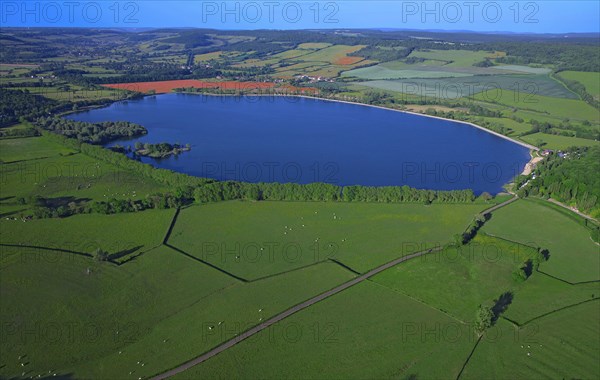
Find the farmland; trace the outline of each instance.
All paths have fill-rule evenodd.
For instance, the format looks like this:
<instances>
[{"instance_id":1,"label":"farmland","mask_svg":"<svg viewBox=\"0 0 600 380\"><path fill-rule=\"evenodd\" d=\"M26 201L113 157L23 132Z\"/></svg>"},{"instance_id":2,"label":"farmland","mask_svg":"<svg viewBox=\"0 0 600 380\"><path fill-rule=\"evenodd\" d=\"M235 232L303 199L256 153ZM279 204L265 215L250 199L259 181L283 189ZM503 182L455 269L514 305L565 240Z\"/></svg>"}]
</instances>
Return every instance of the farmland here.
<instances>
[{"instance_id":1,"label":"farmland","mask_svg":"<svg viewBox=\"0 0 600 380\"><path fill-rule=\"evenodd\" d=\"M241 376L258 377L269 379L298 377L314 379L323 377L360 379L367 377L381 378L418 376L427 378L456 377L475 340L472 330L442 313L402 295L373 283L367 282L333 297L262 332L256 337L235 346L223 354L176 377L180 379L207 378L229 378ZM445 331L452 333L452 339L445 339ZM427 365L433 359L438 365ZM380 363L373 367L372 362Z\"/></svg>"},{"instance_id":2,"label":"farmland","mask_svg":"<svg viewBox=\"0 0 600 380\"><path fill-rule=\"evenodd\" d=\"M170 244L196 257L243 278L252 279L284 272L331 259L338 261L358 272L364 272L400 256L450 242L454 234L462 232L477 213L488 207L484 204L477 205L437 205L425 206L417 204L393 205L379 204L358 204L354 205L337 203L325 204L263 202L255 203L231 202L188 208L182 211L169 241Z\"/></svg>"},{"instance_id":3,"label":"farmland","mask_svg":"<svg viewBox=\"0 0 600 380\"><path fill-rule=\"evenodd\" d=\"M541 266L540 270L559 278L573 283L600 280L600 256L598 252L598 245L593 242L590 237L590 231L567 216L545 205L523 200L496 212L493 218L482 230L487 233L524 244L549 250L550 260ZM519 220L520 224L515 224L513 220Z\"/></svg>"},{"instance_id":4,"label":"farmland","mask_svg":"<svg viewBox=\"0 0 600 380\"><path fill-rule=\"evenodd\" d=\"M600 367L596 358L599 353L597 343L599 310L598 301L593 301L584 304L565 309L539 319L519 329L504 321L500 321L489 334L495 338L489 341L483 340L478 347L465 369L462 378L469 379L477 379L483 376L521 378L553 377L558 376L585 378L593 378L600 371Z\"/></svg>"},{"instance_id":5,"label":"farmland","mask_svg":"<svg viewBox=\"0 0 600 380\"><path fill-rule=\"evenodd\" d=\"M600 258L596 161L600 136L600 70L597 34L511 34L342 28L341 23L330 29L256 30L173 28L18 28L2 27L0 38L0 334L0 379L42 378L87 379L147 379L163 374L176 379L339 379L465 379L600 378ZM274 161L273 153L305 147L299 136L315 128L309 152L316 162L329 153L339 162L345 139L380 131L374 108L327 102L329 110L357 108L370 114L364 121L349 112L340 116L341 127L328 131L326 117L308 118L307 99L286 103L285 116L266 111L273 129L256 129L255 102L221 112L202 104L194 125L224 131L229 120L250 122L220 139L202 131L199 143L185 140L177 128L186 123L181 111L160 126L120 124L109 144L93 146L91 137L103 134L104 124L71 121L70 113L118 106L130 112L138 99L152 103L169 96L183 104L174 92L220 95L303 95L414 112L475 124L533 146L529 171L501 184L498 196L462 187L451 193L427 188L347 186L333 183L255 183L201 178L177 172L170 163L189 159L195 168L216 161L212 152L233 146L239 161ZM392 177L382 164L366 164L369 153L378 152L395 167L404 168L407 160L389 159L384 148L458 161L458 148L443 158L442 145L453 146L448 132L449 140L419 139L415 135L371 144L354 137L349 166ZM190 144L191 153L165 159L165 167L135 152L162 144ZM390 122L389 128L421 131L431 119L410 115L416 126ZM280 143L261 148L260 144L279 133L289 133L294 147ZM431 171L421 169L421 175L446 183L436 164ZM491 135L475 129L483 137L467 147L468 152L479 150ZM295 105L301 106L299 132L290 123ZM499 162L503 155L490 149L489 156ZM144 140L129 139L133 127ZM223 101L246 99L206 97Z\"/></svg>"}]
</instances>

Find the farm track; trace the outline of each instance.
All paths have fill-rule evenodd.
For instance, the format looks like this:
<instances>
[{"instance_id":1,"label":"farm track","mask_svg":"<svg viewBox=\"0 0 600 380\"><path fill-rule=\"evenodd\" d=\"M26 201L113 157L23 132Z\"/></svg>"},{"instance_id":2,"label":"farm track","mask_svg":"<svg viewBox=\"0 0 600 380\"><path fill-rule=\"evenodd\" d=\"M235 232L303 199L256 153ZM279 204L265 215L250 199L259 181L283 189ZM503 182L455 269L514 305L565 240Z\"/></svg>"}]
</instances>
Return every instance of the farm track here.
<instances>
[{"instance_id":1,"label":"farm track","mask_svg":"<svg viewBox=\"0 0 600 380\"><path fill-rule=\"evenodd\" d=\"M153 380L159 380L166 379L193 367L232 347L238 343L252 336L294 314L347 289L351 287L367 280L371 277L399 264L428 254L440 251L443 247L437 247L407 255L389 262L347 282L321 294L290 308L283 312L231 339L208 351L200 356L177 367L154 377Z\"/></svg>"},{"instance_id":2,"label":"farm track","mask_svg":"<svg viewBox=\"0 0 600 380\"><path fill-rule=\"evenodd\" d=\"M292 315L301 311L315 304L339 293L353 286L368 280L372 277L384 271L402 263L429 254L438 252L442 250L442 245L421 251L398 258L369 271L347 282L321 294L311 298L280 313L260 324L219 345L199 356L181 365L153 377L152 380L162 380L172 377L206 361L222 352L251 337ZM517 196L481 212L481 215L485 215L514 202L520 198ZM204 262L168 244L166 241L170 235L170 231L165 238L165 245L198 261ZM204 263L218 270L223 270L208 263ZM471 356L476 349L476 345L471 353Z\"/></svg>"}]
</instances>

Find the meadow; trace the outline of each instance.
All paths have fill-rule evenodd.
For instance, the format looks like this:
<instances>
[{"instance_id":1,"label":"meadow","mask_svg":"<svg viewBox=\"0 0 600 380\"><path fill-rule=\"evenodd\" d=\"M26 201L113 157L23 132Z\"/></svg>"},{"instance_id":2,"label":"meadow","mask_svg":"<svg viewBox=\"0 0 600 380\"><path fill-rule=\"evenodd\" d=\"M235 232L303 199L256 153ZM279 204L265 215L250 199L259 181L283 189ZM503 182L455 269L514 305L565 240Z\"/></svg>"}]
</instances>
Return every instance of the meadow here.
<instances>
[{"instance_id":1,"label":"meadow","mask_svg":"<svg viewBox=\"0 0 600 380\"><path fill-rule=\"evenodd\" d=\"M587 72L567 71L558 73L563 77L569 80L573 80L578 82L585 86L587 92L596 98L600 97L600 73L596 72Z\"/></svg>"},{"instance_id":2,"label":"meadow","mask_svg":"<svg viewBox=\"0 0 600 380\"><path fill-rule=\"evenodd\" d=\"M32 204L21 204L17 202L19 198L27 199L33 196L41 196L62 204L87 200L105 201L111 198L120 199L144 199L147 195L165 190L164 186L138 174L118 168L111 164L97 160L56 143L45 137L31 137L27 138L0 139L0 171L1 175L0 198L0 215L15 217L18 213L31 210Z\"/></svg>"},{"instance_id":3,"label":"meadow","mask_svg":"<svg viewBox=\"0 0 600 380\"><path fill-rule=\"evenodd\" d=\"M482 231L489 234L531 246L549 250L549 260L540 266L540 270L551 275L572 283L591 281L596 281L600 279L600 262L599 247L591 240L590 231L567 216L543 204L526 200L520 200L495 212L491 220L483 227ZM520 223L515 223L516 219Z\"/></svg>"},{"instance_id":4,"label":"meadow","mask_svg":"<svg viewBox=\"0 0 600 380\"><path fill-rule=\"evenodd\" d=\"M47 371L65 376L71 374L78 378L131 378L146 377L183 362L271 316L311 296L315 295L351 278L352 274L335 264L322 264L291 274L251 284L242 284L231 278L165 247L159 247L121 266L69 254L50 256L37 250L2 247L1 285L4 292L10 292L11 296L1 298L3 329L2 333L3 373L17 378L23 370L28 376L43 375L50 376ZM37 306L31 309L19 301L26 297ZM306 278L314 279L307 284Z\"/></svg>"},{"instance_id":5,"label":"meadow","mask_svg":"<svg viewBox=\"0 0 600 380\"><path fill-rule=\"evenodd\" d=\"M251 338L236 345L225 352L173 378L176 379L193 379L202 378L225 379L244 377L270 379L291 378L317 379L328 378L346 378L353 379L376 378L456 378L476 339L470 327L459 322L438 311L391 290L371 282L364 282L294 315Z\"/></svg>"},{"instance_id":6,"label":"meadow","mask_svg":"<svg viewBox=\"0 0 600 380\"><path fill-rule=\"evenodd\" d=\"M363 272L401 256L452 241L454 234L461 233L477 214L490 206L483 204L435 204L428 206L420 204L400 204L273 202L241 202L236 201L185 208L180 214L168 243L191 255L246 279L254 279L287 271L331 259L336 260L358 272Z\"/></svg>"},{"instance_id":7,"label":"meadow","mask_svg":"<svg viewBox=\"0 0 600 380\"><path fill-rule=\"evenodd\" d=\"M574 146L597 146L600 142L593 140L586 139L568 136L555 135L540 132L519 137L524 141L533 145L540 145L544 149L561 150Z\"/></svg>"},{"instance_id":8,"label":"meadow","mask_svg":"<svg viewBox=\"0 0 600 380\"><path fill-rule=\"evenodd\" d=\"M489 237L478 236L467 246L449 247L440 252L401 264L374 277L373 281L432 306L466 323L474 323L475 313L479 305L493 306L495 300L506 292L511 292L520 284L513 279L512 273L520 267L525 261L534 257L537 251L531 248Z\"/></svg>"},{"instance_id":9,"label":"meadow","mask_svg":"<svg viewBox=\"0 0 600 380\"><path fill-rule=\"evenodd\" d=\"M598 300L556 312L534 321L519 329L501 319L498 324L486 333L486 337L481 341L459 379L504 378L521 378L525 379L542 378L596 378L600 372L600 365L597 359L600 354L598 343L600 310Z\"/></svg>"}]
</instances>

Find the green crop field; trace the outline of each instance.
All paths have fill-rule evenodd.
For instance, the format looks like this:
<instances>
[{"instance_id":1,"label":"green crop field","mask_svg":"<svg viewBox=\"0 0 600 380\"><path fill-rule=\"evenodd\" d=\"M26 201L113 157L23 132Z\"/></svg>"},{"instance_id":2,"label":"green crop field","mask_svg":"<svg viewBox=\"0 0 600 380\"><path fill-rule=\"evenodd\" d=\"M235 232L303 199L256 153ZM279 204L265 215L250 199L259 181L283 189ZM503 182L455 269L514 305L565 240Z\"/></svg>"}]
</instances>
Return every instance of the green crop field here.
<instances>
[{"instance_id":1,"label":"green crop field","mask_svg":"<svg viewBox=\"0 0 600 380\"><path fill-rule=\"evenodd\" d=\"M537 133L528 135L521 137L522 140L531 144L536 145L542 142L542 147L546 149L561 150L574 146L597 146L600 142L593 140L579 138L575 137L556 135L541 133Z\"/></svg>"},{"instance_id":2,"label":"green crop field","mask_svg":"<svg viewBox=\"0 0 600 380\"><path fill-rule=\"evenodd\" d=\"M382 286L368 282L356 286L296 314L200 365L180 374L174 379L194 379L203 378L226 379L243 377L267 379L296 378L310 379L337 378L359 379L372 378L456 378L476 339L469 326L452 319L438 311Z\"/></svg>"},{"instance_id":3,"label":"green crop field","mask_svg":"<svg viewBox=\"0 0 600 380\"><path fill-rule=\"evenodd\" d=\"M540 266L540 270L547 273L573 283L591 281L596 281L600 279L600 248L591 239L589 230L571 219L564 214L542 204L526 200L521 200L495 212L491 220L483 227L482 231L493 235L528 245L549 250L550 256L549 260Z\"/></svg>"},{"instance_id":4,"label":"green crop field","mask_svg":"<svg viewBox=\"0 0 600 380\"><path fill-rule=\"evenodd\" d=\"M342 76L347 77L356 77L362 79L371 80L394 79L428 78L437 78L460 77L471 76L470 74L439 71L429 71L414 69L393 70L381 65L377 65L364 68L361 68L349 71L343 73Z\"/></svg>"},{"instance_id":5,"label":"green crop field","mask_svg":"<svg viewBox=\"0 0 600 380\"><path fill-rule=\"evenodd\" d=\"M437 204L426 206L419 204L373 204L278 202L229 202L187 208L181 212L169 241L174 246L196 257L243 278L252 279L286 271L330 259L335 259L359 272L363 272L408 253L423 250L432 246L444 244L452 240L454 234L462 233L474 216L486 208L485 204L455 205Z\"/></svg>"},{"instance_id":6,"label":"green crop field","mask_svg":"<svg viewBox=\"0 0 600 380\"><path fill-rule=\"evenodd\" d=\"M600 354L600 348L598 344L600 308L597 300L557 312L530 323L519 330L503 319L485 335L488 336L478 346L462 374L461 379L501 378L523 379L546 378L572 378L591 379L596 378L600 372L600 363L597 359Z\"/></svg>"},{"instance_id":7,"label":"green crop field","mask_svg":"<svg viewBox=\"0 0 600 380\"><path fill-rule=\"evenodd\" d=\"M528 108L545 111L560 104L561 109L565 109L569 104L581 103L580 109L590 109L585 115L591 115L593 108L582 101L577 101L577 95L571 92L558 82L545 75L495 75L491 76L472 76L456 78L441 78L437 79L429 78L421 79L417 78L391 81L375 81L361 82L361 84L371 87L407 93L415 93L419 95L436 98L442 100L454 100L464 97L469 97L474 95L475 99L490 102L495 102L519 108ZM515 95L515 91L519 92L520 96Z\"/></svg>"}]
</instances>

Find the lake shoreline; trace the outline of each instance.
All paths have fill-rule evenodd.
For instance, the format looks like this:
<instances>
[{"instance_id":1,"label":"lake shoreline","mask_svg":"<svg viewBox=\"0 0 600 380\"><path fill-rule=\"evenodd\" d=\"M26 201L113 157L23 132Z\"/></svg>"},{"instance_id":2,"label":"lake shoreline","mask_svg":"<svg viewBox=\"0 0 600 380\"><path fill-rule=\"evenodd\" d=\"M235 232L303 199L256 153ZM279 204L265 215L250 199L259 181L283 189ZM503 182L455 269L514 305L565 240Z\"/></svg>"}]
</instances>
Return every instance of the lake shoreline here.
<instances>
[{"instance_id":1,"label":"lake shoreline","mask_svg":"<svg viewBox=\"0 0 600 380\"><path fill-rule=\"evenodd\" d=\"M526 175L530 174L531 170L536 164L536 157L532 154L532 151L539 151L539 148L521 141L511 138L507 136L470 122L447 118L410 111L396 109L387 107L356 102L325 98L303 95L261 94L250 94L244 95L222 94L198 93L188 92L173 92L179 94L204 95L213 96L234 96L265 97L269 96L278 97L292 97L327 101L368 107L420 116L432 118L464 124L473 127L509 141L529 149L530 151L530 161L525 166L521 174L522 175Z\"/></svg>"},{"instance_id":2,"label":"lake shoreline","mask_svg":"<svg viewBox=\"0 0 600 380\"><path fill-rule=\"evenodd\" d=\"M271 94L247 94L243 95L225 94L198 93L190 92L172 92L175 94L198 95L212 96L241 97L293 97L341 103L349 104L380 109L390 111L398 112L448 121L465 124L471 126L512 142L514 143L535 151L539 151L540 149L534 146L499 133L478 125L471 122L452 119L410 111L391 108L387 107L337 99L323 98L305 95ZM151 97L155 95L147 95Z\"/></svg>"}]
</instances>

